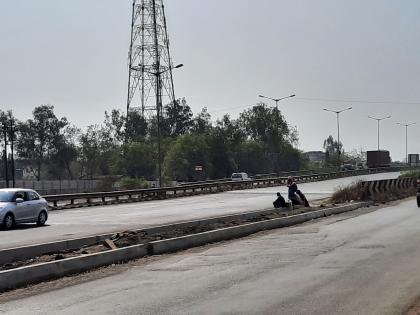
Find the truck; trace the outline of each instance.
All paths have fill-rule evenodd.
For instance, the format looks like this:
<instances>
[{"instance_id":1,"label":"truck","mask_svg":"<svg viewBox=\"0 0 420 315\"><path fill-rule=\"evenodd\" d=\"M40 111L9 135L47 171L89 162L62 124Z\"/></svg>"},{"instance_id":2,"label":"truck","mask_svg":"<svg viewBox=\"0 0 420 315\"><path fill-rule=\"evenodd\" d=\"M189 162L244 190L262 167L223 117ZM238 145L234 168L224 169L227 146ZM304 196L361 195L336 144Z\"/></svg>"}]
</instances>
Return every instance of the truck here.
<instances>
[{"instance_id":1,"label":"truck","mask_svg":"<svg viewBox=\"0 0 420 315\"><path fill-rule=\"evenodd\" d=\"M389 151L383 150L379 150L381 151L367 151L367 164L368 168L390 167L391 163L391 160Z\"/></svg>"}]
</instances>

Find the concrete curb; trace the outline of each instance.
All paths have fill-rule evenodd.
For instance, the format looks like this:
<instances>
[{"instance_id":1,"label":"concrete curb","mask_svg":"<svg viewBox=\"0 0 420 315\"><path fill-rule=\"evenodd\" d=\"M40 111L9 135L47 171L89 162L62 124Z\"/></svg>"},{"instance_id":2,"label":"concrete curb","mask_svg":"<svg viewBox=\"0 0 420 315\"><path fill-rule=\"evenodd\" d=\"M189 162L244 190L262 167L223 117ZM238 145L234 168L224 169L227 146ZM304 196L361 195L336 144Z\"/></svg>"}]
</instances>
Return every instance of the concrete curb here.
<instances>
[{"instance_id":1,"label":"concrete curb","mask_svg":"<svg viewBox=\"0 0 420 315\"><path fill-rule=\"evenodd\" d=\"M135 245L129 247L71 258L29 266L4 271L0 272L0 292L18 288L48 280L59 278L68 275L84 272L92 269L123 262L146 256L148 253L148 245Z\"/></svg>"},{"instance_id":2,"label":"concrete curb","mask_svg":"<svg viewBox=\"0 0 420 315\"><path fill-rule=\"evenodd\" d=\"M80 247L94 245L105 240L106 239L111 237L116 233L108 233L110 234L105 234L80 238L31 245L12 248L0 250L0 265L2 265L16 261L28 259L50 253L54 253L62 251L79 249ZM198 227L204 224L209 224L216 223L220 221L228 219L232 220L252 218L278 212L277 210L270 208L271 209L260 210L222 216L198 220L188 221L177 223L146 228L133 230L137 232L143 231L149 234L153 234L164 233L174 229L181 229L185 227Z\"/></svg>"},{"instance_id":3,"label":"concrete curb","mask_svg":"<svg viewBox=\"0 0 420 315\"><path fill-rule=\"evenodd\" d=\"M286 227L295 225L319 218L341 213L352 211L367 205L369 203L358 203L353 205L349 205L333 208L320 210L288 217L274 219L237 226L210 231L197 234L170 239L152 242L150 244L154 255L158 255L187 249L212 243L243 237L262 231Z\"/></svg>"},{"instance_id":4,"label":"concrete curb","mask_svg":"<svg viewBox=\"0 0 420 315\"><path fill-rule=\"evenodd\" d=\"M335 214L352 211L367 205L369 203L357 203L334 208L324 209L302 214L252 223L176 238L152 242L148 244L136 245L119 249L113 250L71 258L13 269L0 272L0 292L17 288L61 277L67 275L84 272L92 269L113 264L140 258L149 255L159 255L204 245L211 243L243 237L262 231L295 225L319 218Z\"/></svg>"}]
</instances>

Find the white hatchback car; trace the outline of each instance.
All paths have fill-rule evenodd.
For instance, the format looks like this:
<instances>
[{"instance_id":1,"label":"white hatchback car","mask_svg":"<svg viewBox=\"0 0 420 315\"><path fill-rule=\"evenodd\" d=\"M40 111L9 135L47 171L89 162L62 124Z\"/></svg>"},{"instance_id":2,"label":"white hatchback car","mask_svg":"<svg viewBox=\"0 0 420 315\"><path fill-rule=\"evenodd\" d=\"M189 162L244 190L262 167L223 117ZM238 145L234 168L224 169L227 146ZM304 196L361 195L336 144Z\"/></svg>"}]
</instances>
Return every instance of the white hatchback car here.
<instances>
[{"instance_id":1,"label":"white hatchback car","mask_svg":"<svg viewBox=\"0 0 420 315\"><path fill-rule=\"evenodd\" d=\"M240 173L233 173L231 177L231 180L234 181L248 181L252 180L248 175L247 173L242 172Z\"/></svg>"},{"instance_id":2,"label":"white hatchback car","mask_svg":"<svg viewBox=\"0 0 420 315\"><path fill-rule=\"evenodd\" d=\"M39 226L45 225L48 218L48 202L33 190L27 189L0 189L0 222L5 229L12 229L16 224L23 223L35 223Z\"/></svg>"}]
</instances>

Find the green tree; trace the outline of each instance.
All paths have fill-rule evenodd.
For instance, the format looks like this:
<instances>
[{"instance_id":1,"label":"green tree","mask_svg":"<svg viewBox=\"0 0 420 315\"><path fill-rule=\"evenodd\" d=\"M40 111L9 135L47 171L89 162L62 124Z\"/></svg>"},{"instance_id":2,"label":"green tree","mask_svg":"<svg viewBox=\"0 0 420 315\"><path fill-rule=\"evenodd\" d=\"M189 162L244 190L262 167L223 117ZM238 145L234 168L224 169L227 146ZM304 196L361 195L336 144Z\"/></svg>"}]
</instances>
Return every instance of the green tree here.
<instances>
[{"instance_id":1,"label":"green tree","mask_svg":"<svg viewBox=\"0 0 420 315\"><path fill-rule=\"evenodd\" d=\"M53 178L62 178L66 177L71 179L75 178L74 177L73 165L77 160L79 153L77 146L77 138L80 134L80 130L76 127L70 125L64 128L63 136L57 144L57 148L56 152L52 155L50 159L51 161L50 172Z\"/></svg>"},{"instance_id":2,"label":"green tree","mask_svg":"<svg viewBox=\"0 0 420 315\"><path fill-rule=\"evenodd\" d=\"M257 105L241 113L239 119L239 123L244 131L248 139L263 143L265 150L265 158L266 167L263 168L269 172L278 172L282 170L297 169L301 163L300 152L292 147L298 143L298 134L296 129L289 126L284 117L278 109L274 107L269 107L262 103L258 103Z\"/></svg>"},{"instance_id":3,"label":"green tree","mask_svg":"<svg viewBox=\"0 0 420 315\"><path fill-rule=\"evenodd\" d=\"M209 147L206 141L205 136L201 135L194 135L188 134L178 138L170 149L165 158L164 165L165 176L166 175L173 179L181 181L192 181L198 179L207 178L211 171L212 165L211 167ZM203 173L198 173L195 169L196 166L203 166Z\"/></svg>"},{"instance_id":4,"label":"green tree","mask_svg":"<svg viewBox=\"0 0 420 315\"><path fill-rule=\"evenodd\" d=\"M288 125L282 114L274 107L269 107L263 103L259 103L250 109L246 110L240 114L239 121L249 138L255 140L268 144L272 148L277 148L284 142L288 141L290 137L290 130Z\"/></svg>"},{"instance_id":5,"label":"green tree","mask_svg":"<svg viewBox=\"0 0 420 315\"><path fill-rule=\"evenodd\" d=\"M5 162L4 139L4 128L6 128L7 136L10 142L11 133L10 130L11 126L11 122L16 129L17 124L18 126L18 122L17 120L14 116L12 110L4 111L0 110L0 148L3 148L0 152L0 177L5 177ZM17 133L18 132L14 133L14 140L18 139L17 138ZM11 165L9 165L9 170L10 168L9 175L12 172ZM10 154L10 150L8 153Z\"/></svg>"},{"instance_id":6,"label":"green tree","mask_svg":"<svg viewBox=\"0 0 420 315\"><path fill-rule=\"evenodd\" d=\"M266 144L260 141L248 140L241 143L236 153L236 157L238 168L234 171L243 171L247 172L251 174L258 174L267 173L271 172L271 166L267 158L266 149Z\"/></svg>"},{"instance_id":7,"label":"green tree","mask_svg":"<svg viewBox=\"0 0 420 315\"><path fill-rule=\"evenodd\" d=\"M135 142L124 145L123 150L123 154L119 160L118 164L118 168L120 171L128 176L135 178L141 178L152 179L155 174L156 164L156 152L155 147L151 144L143 142Z\"/></svg>"},{"instance_id":8,"label":"green tree","mask_svg":"<svg viewBox=\"0 0 420 315\"><path fill-rule=\"evenodd\" d=\"M33 118L26 121L18 125L19 135L17 146L17 151L19 156L27 161L30 169L39 181L41 178L42 165L46 163L50 157L57 153L60 145L63 141L63 129L68 125L67 118L57 118L54 112L54 107L50 105L42 105L35 108L33 112Z\"/></svg>"},{"instance_id":9,"label":"green tree","mask_svg":"<svg viewBox=\"0 0 420 315\"><path fill-rule=\"evenodd\" d=\"M82 133L79 139L79 160L81 167L81 175L82 177L86 176L91 177L95 175L113 175L115 166L122 155L121 147L116 144L113 138L109 136L109 130L99 125L93 125L88 127L86 131Z\"/></svg>"},{"instance_id":10,"label":"green tree","mask_svg":"<svg viewBox=\"0 0 420 315\"><path fill-rule=\"evenodd\" d=\"M244 130L241 125L240 121L236 120L232 120L229 115L225 114L222 119L217 121L215 129L221 136L226 138L230 145L234 148L241 143L246 140L247 136Z\"/></svg>"},{"instance_id":11,"label":"green tree","mask_svg":"<svg viewBox=\"0 0 420 315\"><path fill-rule=\"evenodd\" d=\"M334 166L339 164L339 153L342 152L343 146L341 142L339 143L330 135L324 142L323 146L326 153L326 162L327 166Z\"/></svg>"},{"instance_id":12,"label":"green tree","mask_svg":"<svg viewBox=\"0 0 420 315\"><path fill-rule=\"evenodd\" d=\"M208 112L207 108L205 107L204 107L199 114L194 117L192 123L191 132L194 133L201 133L199 134L209 133L212 128L211 116Z\"/></svg>"},{"instance_id":13,"label":"green tree","mask_svg":"<svg viewBox=\"0 0 420 315\"><path fill-rule=\"evenodd\" d=\"M123 113L119 110L113 109L110 114L105 110L105 116L103 124L101 127L101 133L103 137L107 137L105 141L114 146L120 145L124 142L125 138L125 130L126 118Z\"/></svg>"},{"instance_id":14,"label":"green tree","mask_svg":"<svg viewBox=\"0 0 420 315\"><path fill-rule=\"evenodd\" d=\"M148 124L146 120L141 114L139 111L130 111L128 114L128 118L126 122L125 134L127 138L127 143L134 142L140 142L145 140L147 136L148 132Z\"/></svg>"},{"instance_id":15,"label":"green tree","mask_svg":"<svg viewBox=\"0 0 420 315\"><path fill-rule=\"evenodd\" d=\"M164 107L163 120L162 127L161 131L163 136L176 137L188 133L193 124L193 119L192 121L193 114L190 107L184 97L183 99L176 100L176 101L165 106Z\"/></svg>"}]
</instances>

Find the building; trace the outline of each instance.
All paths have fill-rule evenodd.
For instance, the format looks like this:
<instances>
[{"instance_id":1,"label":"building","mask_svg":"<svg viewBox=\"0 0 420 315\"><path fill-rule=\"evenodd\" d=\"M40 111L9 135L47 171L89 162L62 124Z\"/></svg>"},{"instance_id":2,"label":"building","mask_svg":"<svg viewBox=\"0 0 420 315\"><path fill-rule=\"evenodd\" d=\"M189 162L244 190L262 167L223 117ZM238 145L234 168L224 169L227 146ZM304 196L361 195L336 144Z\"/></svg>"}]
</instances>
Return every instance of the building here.
<instances>
[{"instance_id":1,"label":"building","mask_svg":"<svg viewBox=\"0 0 420 315\"><path fill-rule=\"evenodd\" d=\"M324 163L326 158L326 153L322 151L308 151L303 154L305 158L309 160L310 162L320 164Z\"/></svg>"}]
</instances>

